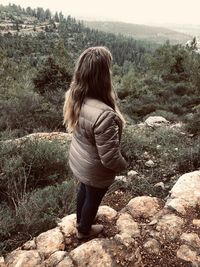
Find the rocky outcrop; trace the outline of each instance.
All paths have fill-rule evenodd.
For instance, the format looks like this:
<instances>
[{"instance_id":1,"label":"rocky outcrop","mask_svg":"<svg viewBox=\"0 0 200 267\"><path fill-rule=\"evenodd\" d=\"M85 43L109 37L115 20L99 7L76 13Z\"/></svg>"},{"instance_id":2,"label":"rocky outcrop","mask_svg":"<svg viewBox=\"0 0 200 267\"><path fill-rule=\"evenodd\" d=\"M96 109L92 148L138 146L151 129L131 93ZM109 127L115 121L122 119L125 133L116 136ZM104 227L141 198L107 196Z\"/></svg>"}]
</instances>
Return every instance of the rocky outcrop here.
<instances>
[{"instance_id":1,"label":"rocky outcrop","mask_svg":"<svg viewBox=\"0 0 200 267\"><path fill-rule=\"evenodd\" d=\"M152 116L148 117L145 121L144 124L150 127L158 127L163 125L167 125L169 124L169 120L168 122L164 117L160 116Z\"/></svg>"},{"instance_id":2,"label":"rocky outcrop","mask_svg":"<svg viewBox=\"0 0 200 267\"><path fill-rule=\"evenodd\" d=\"M200 266L200 211L199 207L200 203L200 171L196 171L191 173L181 176L172 189L165 204L162 200L155 197L146 196L136 197L130 200L128 204L119 212L107 206L101 206L98 211L97 222L104 223L105 229L99 237L90 240L78 241L76 237L76 217L73 213L59 221L57 227L39 235L22 246L9 254L5 258L0 258L0 267L44 267L48 266L63 267L75 267L73 266L85 267L138 266Z\"/></svg>"},{"instance_id":3,"label":"rocky outcrop","mask_svg":"<svg viewBox=\"0 0 200 267\"><path fill-rule=\"evenodd\" d=\"M62 132L54 132L46 133L40 132L42 133L34 133L24 136L20 138L5 140L6 141L1 141L1 143L16 143L17 145L21 145L27 142L27 141L42 140L50 141L57 140L64 142L64 143L70 141L71 139L71 134Z\"/></svg>"}]
</instances>

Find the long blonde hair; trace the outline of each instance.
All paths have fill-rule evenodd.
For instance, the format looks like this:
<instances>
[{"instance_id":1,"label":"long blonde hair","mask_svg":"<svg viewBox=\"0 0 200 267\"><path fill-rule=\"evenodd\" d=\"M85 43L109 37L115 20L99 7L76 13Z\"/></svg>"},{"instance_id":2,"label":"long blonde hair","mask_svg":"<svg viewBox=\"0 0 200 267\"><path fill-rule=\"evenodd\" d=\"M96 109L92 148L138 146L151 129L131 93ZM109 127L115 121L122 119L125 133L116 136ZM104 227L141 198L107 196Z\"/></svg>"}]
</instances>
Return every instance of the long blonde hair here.
<instances>
[{"instance_id":1,"label":"long blonde hair","mask_svg":"<svg viewBox=\"0 0 200 267\"><path fill-rule=\"evenodd\" d=\"M79 116L82 104L85 97L89 97L97 99L103 102L109 106L115 111L116 111L124 124L125 121L116 104L116 94L113 88L112 89L111 70L112 56L110 52L107 48L102 46L96 47L91 47L85 50L80 56L75 67L73 78L69 89L66 93L65 97L65 101L63 111L64 120L63 123L68 129L69 132L73 131L78 121Z\"/></svg>"}]
</instances>

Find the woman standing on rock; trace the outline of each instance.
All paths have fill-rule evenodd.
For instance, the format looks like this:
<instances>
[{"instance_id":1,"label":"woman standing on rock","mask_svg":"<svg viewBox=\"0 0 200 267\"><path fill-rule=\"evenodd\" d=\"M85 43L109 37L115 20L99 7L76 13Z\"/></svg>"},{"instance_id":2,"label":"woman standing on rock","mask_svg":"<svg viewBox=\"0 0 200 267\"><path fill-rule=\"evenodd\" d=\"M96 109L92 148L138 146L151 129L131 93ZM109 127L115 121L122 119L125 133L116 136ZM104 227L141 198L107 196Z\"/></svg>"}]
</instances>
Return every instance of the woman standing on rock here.
<instances>
[{"instance_id":1,"label":"woman standing on rock","mask_svg":"<svg viewBox=\"0 0 200 267\"><path fill-rule=\"evenodd\" d=\"M69 162L71 170L80 183L77 194L77 235L78 239L86 238L98 235L103 229L103 225L93 225L94 220L99 206L103 197L114 180L116 173L126 168L127 164L120 151L120 141L124 120L116 105L116 96L112 87L111 72L112 55L106 47L90 47L81 54L76 65L72 81L69 89L66 95L64 107L64 123L69 131L73 133L69 156Z\"/></svg>"}]
</instances>

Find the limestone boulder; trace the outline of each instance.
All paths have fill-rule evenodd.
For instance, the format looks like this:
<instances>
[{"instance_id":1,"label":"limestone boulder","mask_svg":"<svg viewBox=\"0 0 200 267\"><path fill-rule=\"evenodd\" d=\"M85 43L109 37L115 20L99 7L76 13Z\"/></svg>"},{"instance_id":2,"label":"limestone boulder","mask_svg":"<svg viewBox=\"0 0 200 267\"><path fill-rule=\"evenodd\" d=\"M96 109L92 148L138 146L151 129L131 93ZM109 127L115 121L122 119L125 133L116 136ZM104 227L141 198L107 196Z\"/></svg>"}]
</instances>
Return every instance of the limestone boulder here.
<instances>
[{"instance_id":1,"label":"limestone boulder","mask_svg":"<svg viewBox=\"0 0 200 267\"><path fill-rule=\"evenodd\" d=\"M0 257L0 267L6 267L5 262L3 257Z\"/></svg>"},{"instance_id":2,"label":"limestone boulder","mask_svg":"<svg viewBox=\"0 0 200 267\"><path fill-rule=\"evenodd\" d=\"M63 218L62 219L58 224L58 226L66 238L67 238L76 233L76 214L73 214L66 216Z\"/></svg>"},{"instance_id":3,"label":"limestone boulder","mask_svg":"<svg viewBox=\"0 0 200 267\"><path fill-rule=\"evenodd\" d=\"M193 172L187 173L181 176L173 187L170 192L170 196L167 201L165 207L173 209L180 213L185 214L188 208L193 207L197 207L195 206L200 205L200 171L195 171Z\"/></svg>"},{"instance_id":4,"label":"limestone boulder","mask_svg":"<svg viewBox=\"0 0 200 267\"><path fill-rule=\"evenodd\" d=\"M188 262L191 262L192 264L192 266L200 266L200 256L198 255L199 253L193 250L188 246L187 245L183 245L178 249L177 253L177 257Z\"/></svg>"},{"instance_id":5,"label":"limestone boulder","mask_svg":"<svg viewBox=\"0 0 200 267\"><path fill-rule=\"evenodd\" d=\"M182 241L186 241L184 242L188 244L186 245L190 245L193 249L197 249L200 250L200 240L199 236L195 233L183 233L180 238L181 238Z\"/></svg>"},{"instance_id":6,"label":"limestone boulder","mask_svg":"<svg viewBox=\"0 0 200 267\"><path fill-rule=\"evenodd\" d=\"M15 250L7 256L5 260L6 266L11 267L37 267L41 266L42 260L38 251L34 250L28 250L30 251L22 250Z\"/></svg>"},{"instance_id":7,"label":"limestone boulder","mask_svg":"<svg viewBox=\"0 0 200 267\"><path fill-rule=\"evenodd\" d=\"M158 127L160 126L169 124L169 120L168 122L164 117L160 116L152 116L148 117L145 121L144 124L150 127Z\"/></svg>"},{"instance_id":8,"label":"limestone boulder","mask_svg":"<svg viewBox=\"0 0 200 267\"><path fill-rule=\"evenodd\" d=\"M119 217L116 223L117 228L121 235L122 234L126 234L127 236L134 237L139 236L140 232L140 230L138 226L138 223L134 221L131 215L127 213L122 213Z\"/></svg>"},{"instance_id":9,"label":"limestone boulder","mask_svg":"<svg viewBox=\"0 0 200 267\"><path fill-rule=\"evenodd\" d=\"M156 229L159 233L161 237L164 237L164 239L172 240L177 238L181 235L183 226L184 226L184 220L174 214L166 214L158 220L156 227Z\"/></svg>"},{"instance_id":10,"label":"limestone boulder","mask_svg":"<svg viewBox=\"0 0 200 267\"><path fill-rule=\"evenodd\" d=\"M159 199L155 197L143 196L138 196L140 197L136 197L130 200L126 207L131 214L133 218L142 218L149 219L157 213L161 208L160 204Z\"/></svg>"},{"instance_id":11,"label":"limestone boulder","mask_svg":"<svg viewBox=\"0 0 200 267\"><path fill-rule=\"evenodd\" d=\"M103 267L101 266L108 267L113 266L113 261L111 256L104 248L104 240L100 239L94 239L92 240L87 242L83 244L71 251L69 255L70 255L77 266L82 267Z\"/></svg>"},{"instance_id":12,"label":"limestone boulder","mask_svg":"<svg viewBox=\"0 0 200 267\"><path fill-rule=\"evenodd\" d=\"M151 238L145 242L143 246L150 254L159 254L160 250L160 245L158 241L155 239Z\"/></svg>"},{"instance_id":13,"label":"limestone boulder","mask_svg":"<svg viewBox=\"0 0 200 267\"><path fill-rule=\"evenodd\" d=\"M67 255L68 254L64 251L56 251L55 253L51 254L49 258L48 259L44 261L43 265L46 266L57 266Z\"/></svg>"},{"instance_id":14,"label":"limestone boulder","mask_svg":"<svg viewBox=\"0 0 200 267\"><path fill-rule=\"evenodd\" d=\"M111 221L117 216L117 211L110 207L105 205L103 205L99 207L97 215L97 218L106 218L106 220Z\"/></svg>"},{"instance_id":15,"label":"limestone boulder","mask_svg":"<svg viewBox=\"0 0 200 267\"><path fill-rule=\"evenodd\" d=\"M54 228L39 235L36 239L36 243L38 252L46 257L50 255L56 251L63 250L65 249L64 239L63 235L59 229L60 228Z\"/></svg>"}]
</instances>

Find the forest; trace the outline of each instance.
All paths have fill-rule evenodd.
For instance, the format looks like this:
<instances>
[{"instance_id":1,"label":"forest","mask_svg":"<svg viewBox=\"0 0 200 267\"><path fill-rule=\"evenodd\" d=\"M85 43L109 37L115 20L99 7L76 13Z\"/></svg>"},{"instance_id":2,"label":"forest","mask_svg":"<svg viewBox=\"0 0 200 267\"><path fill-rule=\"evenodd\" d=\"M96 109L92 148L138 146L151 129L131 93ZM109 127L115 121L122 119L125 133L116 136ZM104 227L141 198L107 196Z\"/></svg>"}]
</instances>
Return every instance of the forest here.
<instances>
[{"instance_id":1,"label":"forest","mask_svg":"<svg viewBox=\"0 0 200 267\"><path fill-rule=\"evenodd\" d=\"M168 180L175 175L200 168L200 55L197 51L196 40L195 36L189 45L177 44L173 45L168 41L161 45L156 44L149 40L136 40L132 38L96 30L86 27L82 21L78 21L70 16L65 17L61 12L52 14L49 9L45 10L41 8L34 9L30 7L25 9L13 4L6 6L0 5L0 154L0 253L5 254L33 236L52 227L57 218L74 211L74 187L67 162L67 152L68 144L63 145L58 142L47 143L43 141L31 142L20 148L14 143L5 143L6 140L22 137L31 133L44 132L64 132L62 112L65 93L69 86L72 76L75 63L80 53L87 47L101 45L109 48L113 56L112 74L113 78L113 85L118 95L119 105L127 121L122 147L126 151L131 167L144 175L154 177L154 181L146 179L144 183L135 180L133 184L127 188L133 195L150 194L164 197L167 192L160 193L154 189L152 183L159 182L164 173ZM137 124L154 115L162 116L172 124L182 123L182 134L169 129L143 130L136 128ZM159 167L149 174L144 168L142 159L144 152L148 152L153 157L158 158ZM158 144L163 146L162 152L155 149Z\"/></svg>"}]
</instances>

